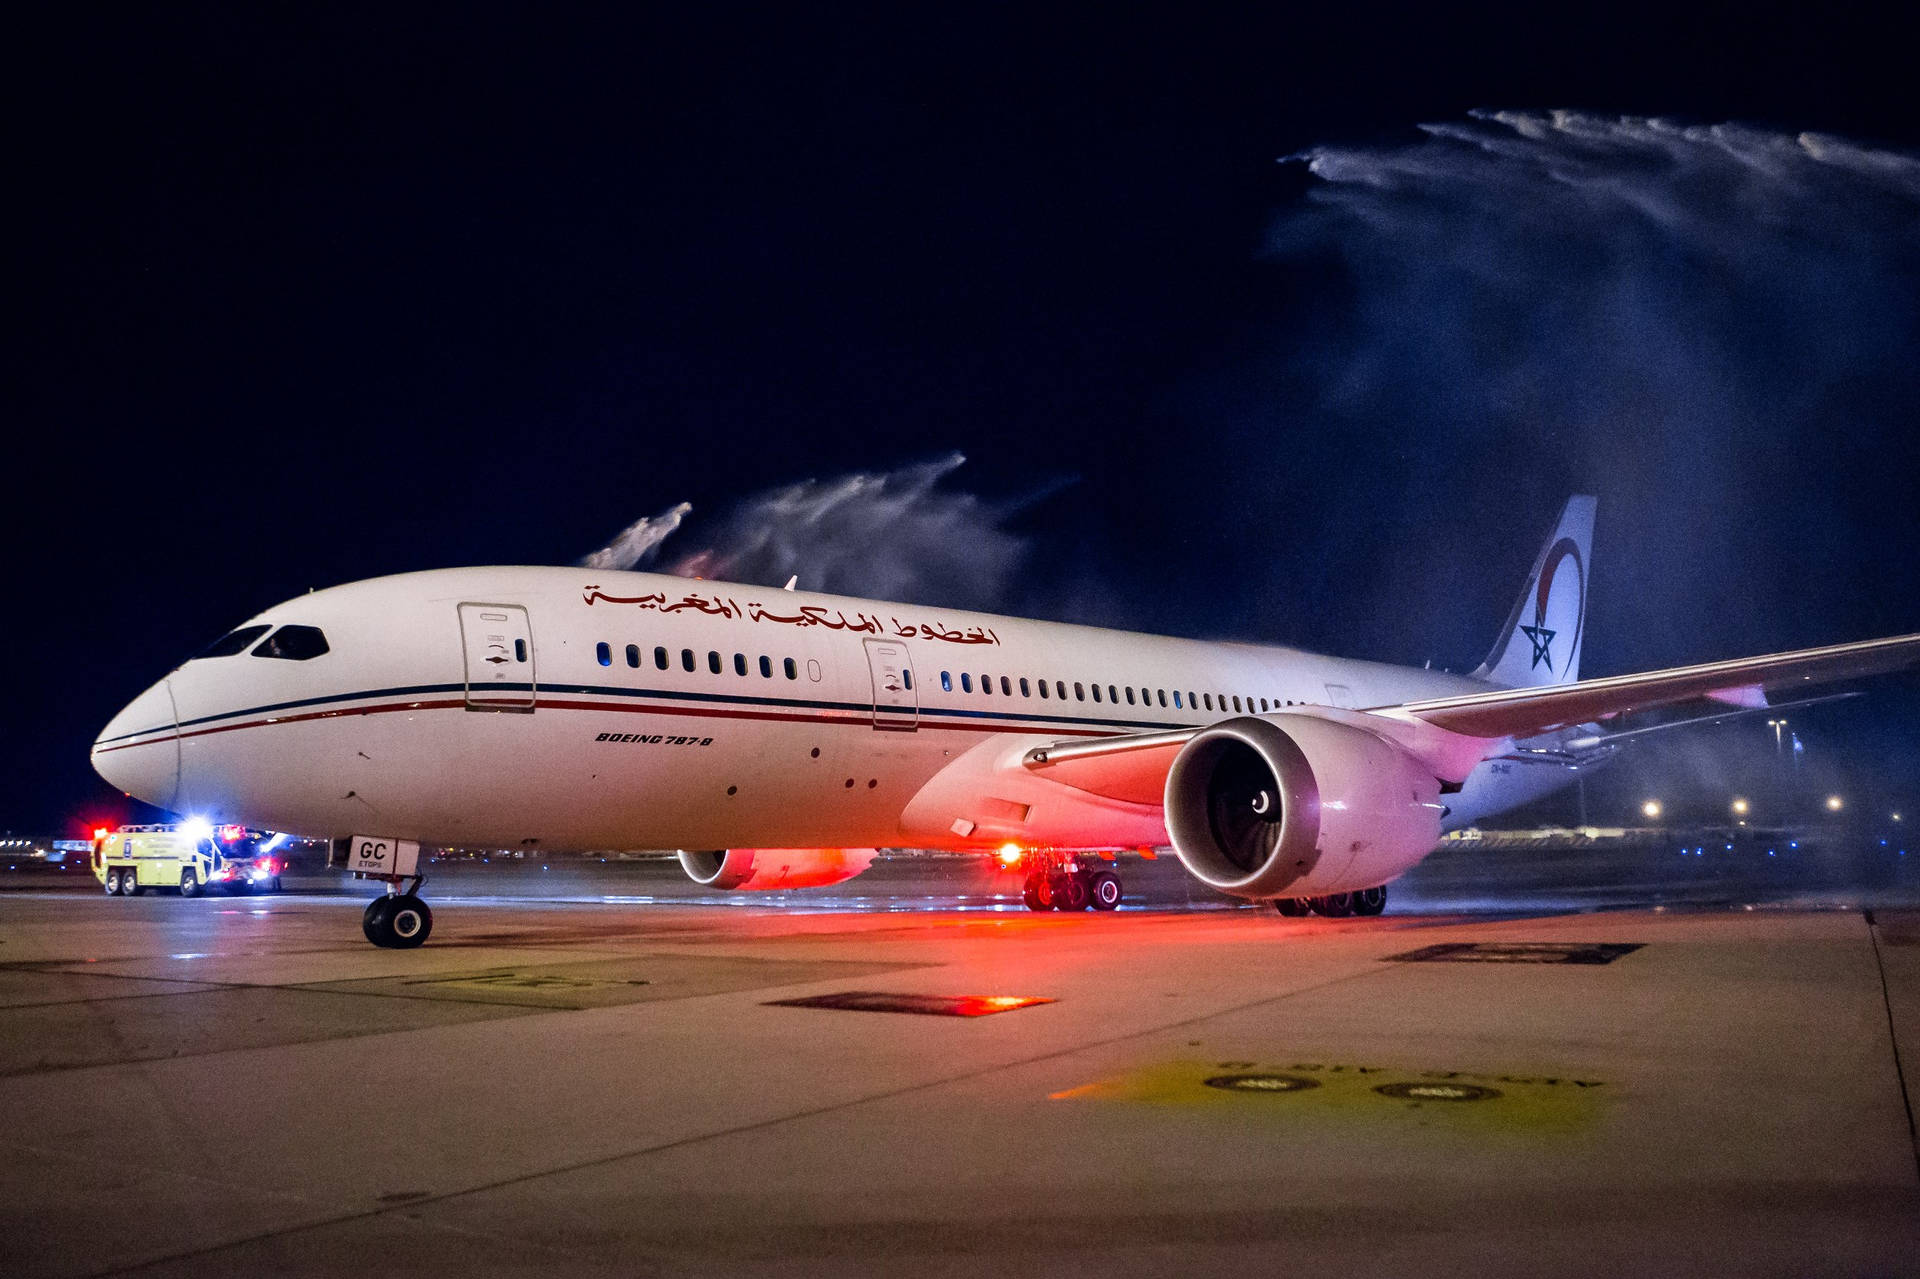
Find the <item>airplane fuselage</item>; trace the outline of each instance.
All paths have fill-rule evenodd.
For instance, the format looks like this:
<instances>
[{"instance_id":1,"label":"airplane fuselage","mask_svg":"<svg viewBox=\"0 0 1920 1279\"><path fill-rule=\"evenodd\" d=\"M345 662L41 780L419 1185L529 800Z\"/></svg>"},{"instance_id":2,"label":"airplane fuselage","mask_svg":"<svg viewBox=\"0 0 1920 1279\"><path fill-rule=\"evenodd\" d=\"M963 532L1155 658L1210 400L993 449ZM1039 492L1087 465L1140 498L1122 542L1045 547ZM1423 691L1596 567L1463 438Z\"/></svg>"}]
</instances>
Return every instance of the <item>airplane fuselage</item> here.
<instances>
[{"instance_id":1,"label":"airplane fuselage","mask_svg":"<svg viewBox=\"0 0 1920 1279\"><path fill-rule=\"evenodd\" d=\"M327 651L304 659L235 654L189 660L117 716L95 747L96 766L125 790L166 808L302 834L378 833L436 844L561 849L890 846L984 848L1009 838L1061 847L1155 846L1168 842L1159 807L1045 792L984 796L984 814L955 818L922 794L932 780L968 752L999 756L1040 743L1191 727L1298 706L1374 707L1477 691L1489 686L1451 673L1326 657L1278 647L1196 641L960 611L637 573L538 567L447 569L364 581L301 596L260 614L251 625L317 627ZM1449 801L1448 827L1533 799L1573 779L1566 763L1521 751L1483 763Z\"/></svg>"}]
</instances>

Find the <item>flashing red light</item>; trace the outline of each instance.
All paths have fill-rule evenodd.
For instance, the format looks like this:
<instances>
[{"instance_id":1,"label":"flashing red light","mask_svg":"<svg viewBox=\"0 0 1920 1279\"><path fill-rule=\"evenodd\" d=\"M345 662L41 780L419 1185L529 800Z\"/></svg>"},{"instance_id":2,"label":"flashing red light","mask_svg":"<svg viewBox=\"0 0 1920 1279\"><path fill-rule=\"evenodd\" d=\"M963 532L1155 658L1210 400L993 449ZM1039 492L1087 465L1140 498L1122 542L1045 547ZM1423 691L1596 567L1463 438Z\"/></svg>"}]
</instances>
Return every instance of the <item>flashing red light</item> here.
<instances>
[{"instance_id":1,"label":"flashing red light","mask_svg":"<svg viewBox=\"0 0 1920 1279\"><path fill-rule=\"evenodd\" d=\"M244 826L229 824L220 827L218 831L219 838L224 842L233 842L244 838L246 832Z\"/></svg>"},{"instance_id":2,"label":"flashing red light","mask_svg":"<svg viewBox=\"0 0 1920 1279\"><path fill-rule=\"evenodd\" d=\"M998 858L1003 867L1011 867L1018 864L1022 856L1022 851L1017 844L1007 843L998 850Z\"/></svg>"},{"instance_id":3,"label":"flashing red light","mask_svg":"<svg viewBox=\"0 0 1920 1279\"><path fill-rule=\"evenodd\" d=\"M93 839L97 841L105 839L109 833L108 829L104 827L99 827L93 829Z\"/></svg>"}]
</instances>

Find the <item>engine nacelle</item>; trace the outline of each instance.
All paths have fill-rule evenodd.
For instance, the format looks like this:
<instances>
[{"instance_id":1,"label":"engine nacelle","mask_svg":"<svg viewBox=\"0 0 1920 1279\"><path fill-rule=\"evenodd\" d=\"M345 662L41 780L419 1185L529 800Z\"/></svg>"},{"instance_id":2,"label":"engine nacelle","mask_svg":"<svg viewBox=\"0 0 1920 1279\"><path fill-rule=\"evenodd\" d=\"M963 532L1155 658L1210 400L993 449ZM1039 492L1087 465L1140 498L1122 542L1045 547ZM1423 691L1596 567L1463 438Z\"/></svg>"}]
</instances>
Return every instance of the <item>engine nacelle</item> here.
<instances>
[{"instance_id":1,"label":"engine nacelle","mask_svg":"<svg viewBox=\"0 0 1920 1279\"><path fill-rule=\"evenodd\" d=\"M723 890L762 891L816 887L845 882L868 869L877 852L873 848L828 849L740 849L701 851L680 850L679 861L690 878L700 885Z\"/></svg>"},{"instance_id":2,"label":"engine nacelle","mask_svg":"<svg viewBox=\"0 0 1920 1279\"><path fill-rule=\"evenodd\" d=\"M1199 733L1180 751L1166 777L1164 812L1173 847L1191 873L1213 888L1249 899L1315 896L1375 887L1406 871L1439 844L1442 813L1437 778L1405 751L1360 727L1302 714L1226 720Z\"/></svg>"}]
</instances>

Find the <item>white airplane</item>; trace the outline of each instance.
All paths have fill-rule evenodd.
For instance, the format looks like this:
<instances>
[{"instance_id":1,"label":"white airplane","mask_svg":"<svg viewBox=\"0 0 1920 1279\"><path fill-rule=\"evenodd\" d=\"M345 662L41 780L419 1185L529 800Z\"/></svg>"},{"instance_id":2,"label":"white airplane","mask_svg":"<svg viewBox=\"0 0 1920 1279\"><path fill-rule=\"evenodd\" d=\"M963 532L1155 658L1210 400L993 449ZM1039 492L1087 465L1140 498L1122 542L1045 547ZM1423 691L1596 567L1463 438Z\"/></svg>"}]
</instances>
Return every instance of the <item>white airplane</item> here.
<instances>
[{"instance_id":1,"label":"white airplane","mask_svg":"<svg viewBox=\"0 0 1920 1279\"><path fill-rule=\"evenodd\" d=\"M1285 648L1190 640L670 576L557 567L489 567L407 573L309 593L261 613L134 699L100 733L91 760L108 782L147 803L209 820L331 837L342 860L390 887L367 908L365 934L380 946L417 946L432 928L414 858L419 844L558 850L679 848L694 881L724 889L781 889L839 882L862 872L882 844L1023 855L1030 908L1113 908L1122 895L1111 861L1082 854L1171 846L1189 872L1213 888L1295 913L1378 913L1388 884L1434 849L1442 833L1558 789L1618 749L1599 725L1626 712L1703 698L1757 710L1768 692L1896 669L1920 660L1920 634L1594 680L1578 680L1595 499L1569 500L1487 662L1470 676L1319 656Z\"/></svg>"}]
</instances>

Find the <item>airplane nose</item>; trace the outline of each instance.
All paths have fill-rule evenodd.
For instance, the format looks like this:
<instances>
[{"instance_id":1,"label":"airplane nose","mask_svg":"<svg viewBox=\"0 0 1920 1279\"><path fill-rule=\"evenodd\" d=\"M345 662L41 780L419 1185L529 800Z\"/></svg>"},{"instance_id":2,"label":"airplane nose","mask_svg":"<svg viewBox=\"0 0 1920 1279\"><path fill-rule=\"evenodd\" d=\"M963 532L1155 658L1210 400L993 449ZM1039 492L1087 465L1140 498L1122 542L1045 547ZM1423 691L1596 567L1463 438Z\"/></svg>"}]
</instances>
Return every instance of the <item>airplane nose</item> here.
<instances>
[{"instance_id":1,"label":"airplane nose","mask_svg":"<svg viewBox=\"0 0 1920 1279\"><path fill-rule=\"evenodd\" d=\"M135 698L104 727L92 748L91 761L96 771L114 787L156 807L172 809L179 789L179 744L174 704L168 682L164 679Z\"/></svg>"}]
</instances>

